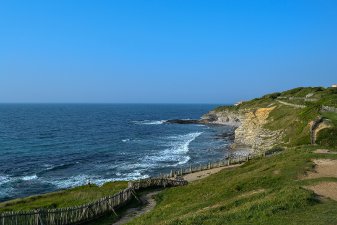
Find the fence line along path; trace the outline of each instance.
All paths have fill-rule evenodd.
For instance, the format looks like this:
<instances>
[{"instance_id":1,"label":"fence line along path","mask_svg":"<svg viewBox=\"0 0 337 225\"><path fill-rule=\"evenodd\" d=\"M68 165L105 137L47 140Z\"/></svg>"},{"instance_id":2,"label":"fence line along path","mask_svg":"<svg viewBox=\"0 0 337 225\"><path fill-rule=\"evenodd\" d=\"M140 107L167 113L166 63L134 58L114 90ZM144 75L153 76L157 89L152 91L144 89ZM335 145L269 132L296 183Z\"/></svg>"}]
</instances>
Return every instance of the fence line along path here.
<instances>
[{"instance_id":1,"label":"fence line along path","mask_svg":"<svg viewBox=\"0 0 337 225\"><path fill-rule=\"evenodd\" d=\"M131 200L136 197L135 191L153 187L166 187L186 185L188 181L159 178L149 178L151 179L146 179L129 183L129 187L112 196L104 197L96 201L90 203L75 207L51 209L43 209L27 211L23 211L7 212L0 214L0 224L3 225L61 225L80 224L92 220L110 212L114 214L116 209L126 204Z\"/></svg>"},{"instance_id":2,"label":"fence line along path","mask_svg":"<svg viewBox=\"0 0 337 225\"><path fill-rule=\"evenodd\" d=\"M230 165L242 163L258 156L256 155L249 155L244 157L240 156L236 158L231 158L214 162L210 162L205 165L191 166L177 170L171 170L170 173L158 176L160 177L144 179L136 181L130 181L127 188L111 196L104 197L96 201L86 204L74 207L50 209L42 209L26 211L13 211L0 214L0 225L64 225L81 224L95 219L109 213L117 214L115 210L125 205L133 199L136 198L136 192L143 189L158 187L168 187L183 186L189 183L181 177L184 175L220 167L225 167Z\"/></svg>"}]
</instances>

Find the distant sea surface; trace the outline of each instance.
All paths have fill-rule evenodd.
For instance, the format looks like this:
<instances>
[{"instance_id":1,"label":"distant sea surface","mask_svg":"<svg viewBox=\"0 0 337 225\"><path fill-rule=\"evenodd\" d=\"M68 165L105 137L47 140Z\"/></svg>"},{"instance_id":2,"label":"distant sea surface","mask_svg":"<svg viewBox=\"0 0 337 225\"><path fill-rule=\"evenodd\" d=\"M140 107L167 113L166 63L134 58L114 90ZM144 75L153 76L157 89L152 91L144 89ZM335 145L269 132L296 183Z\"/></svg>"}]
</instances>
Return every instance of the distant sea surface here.
<instances>
[{"instance_id":1,"label":"distant sea surface","mask_svg":"<svg viewBox=\"0 0 337 225\"><path fill-rule=\"evenodd\" d=\"M223 158L231 141L219 137L224 133L229 133L232 128L225 126L215 126L167 124L164 120L173 119L197 119L217 105L171 104L28 104L0 104L0 201L58 190L84 184L89 181L101 185L107 181L138 179L156 175L160 173L168 172L173 168L180 168Z\"/></svg>"}]
</instances>

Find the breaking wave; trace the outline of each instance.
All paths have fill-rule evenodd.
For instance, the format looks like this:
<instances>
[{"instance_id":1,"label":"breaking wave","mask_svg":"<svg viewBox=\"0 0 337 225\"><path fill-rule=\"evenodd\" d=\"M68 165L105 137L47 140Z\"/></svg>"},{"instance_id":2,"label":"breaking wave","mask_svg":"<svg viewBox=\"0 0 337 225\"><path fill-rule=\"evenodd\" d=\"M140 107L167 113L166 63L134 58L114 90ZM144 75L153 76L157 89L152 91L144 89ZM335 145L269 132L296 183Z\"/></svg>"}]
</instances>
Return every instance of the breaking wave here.
<instances>
[{"instance_id":1,"label":"breaking wave","mask_svg":"<svg viewBox=\"0 0 337 225\"><path fill-rule=\"evenodd\" d=\"M141 125L160 125L168 121L166 120L145 120L141 121L132 121L136 124Z\"/></svg>"}]
</instances>

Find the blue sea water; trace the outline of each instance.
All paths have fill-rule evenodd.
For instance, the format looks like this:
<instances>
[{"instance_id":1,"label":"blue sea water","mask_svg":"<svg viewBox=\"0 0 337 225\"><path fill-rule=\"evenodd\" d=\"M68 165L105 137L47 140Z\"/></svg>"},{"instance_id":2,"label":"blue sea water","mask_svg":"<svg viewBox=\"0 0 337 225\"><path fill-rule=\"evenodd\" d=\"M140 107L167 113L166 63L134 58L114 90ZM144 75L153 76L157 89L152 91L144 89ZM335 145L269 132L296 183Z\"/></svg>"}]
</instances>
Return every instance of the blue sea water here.
<instances>
[{"instance_id":1,"label":"blue sea water","mask_svg":"<svg viewBox=\"0 0 337 225\"><path fill-rule=\"evenodd\" d=\"M138 179L156 175L169 171L173 168L178 168L224 158L230 144L230 140L218 137L223 134L232 132L231 128L226 126L216 126L168 124L164 121L170 119L197 119L216 105L171 104L28 104L0 104L0 201L58 190L84 184L89 181L100 185L108 181Z\"/></svg>"}]
</instances>

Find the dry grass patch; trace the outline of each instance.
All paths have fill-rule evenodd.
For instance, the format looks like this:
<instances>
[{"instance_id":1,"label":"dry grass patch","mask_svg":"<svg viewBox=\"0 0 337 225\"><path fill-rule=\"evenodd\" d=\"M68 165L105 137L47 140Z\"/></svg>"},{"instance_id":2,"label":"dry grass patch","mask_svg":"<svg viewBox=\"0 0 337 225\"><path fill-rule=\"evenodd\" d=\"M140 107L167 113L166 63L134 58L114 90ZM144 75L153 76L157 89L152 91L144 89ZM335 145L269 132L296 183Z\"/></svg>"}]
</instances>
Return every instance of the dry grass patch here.
<instances>
[{"instance_id":1,"label":"dry grass patch","mask_svg":"<svg viewBox=\"0 0 337 225\"><path fill-rule=\"evenodd\" d=\"M209 176L210 175L217 173L222 170L225 169L229 169L237 167L243 165L241 164L234 164L236 165L232 165L224 167L215 168L207 170L197 172L188 174L183 176L183 178L189 182L191 182L205 178Z\"/></svg>"}]
</instances>

